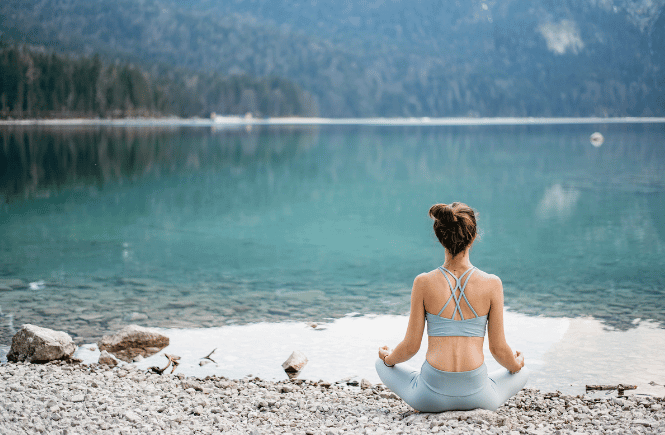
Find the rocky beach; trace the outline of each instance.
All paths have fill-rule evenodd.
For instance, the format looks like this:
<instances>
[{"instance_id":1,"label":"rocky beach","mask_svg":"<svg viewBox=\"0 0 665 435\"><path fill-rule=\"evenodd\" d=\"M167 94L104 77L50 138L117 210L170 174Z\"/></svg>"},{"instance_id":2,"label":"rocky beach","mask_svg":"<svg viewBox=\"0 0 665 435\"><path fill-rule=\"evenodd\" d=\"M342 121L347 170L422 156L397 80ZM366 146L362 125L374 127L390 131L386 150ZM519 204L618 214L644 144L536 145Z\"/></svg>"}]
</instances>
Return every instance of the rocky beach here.
<instances>
[{"instance_id":1,"label":"rocky beach","mask_svg":"<svg viewBox=\"0 0 665 435\"><path fill-rule=\"evenodd\" d=\"M634 392L630 386L626 387L628 396L616 388L577 396L553 392L548 393L526 388L494 412L482 410L446 412L434 414L416 412L382 385L354 377L339 380L335 382L297 378L309 360L304 354L295 351L282 365L290 380L271 381L250 375L238 380L217 375L201 377L187 376L179 370L181 356L164 353L171 341L158 330L132 325L114 334L103 337L97 344L101 352L96 362L82 363L81 352L96 353L97 349L87 348L76 353L72 339L67 333L25 324L13 338L7 362L0 367L0 433L94 434L175 433L325 434L354 433L368 434L441 432L455 434L574 434L579 433L616 434L665 433L663 397ZM209 364L230 350L216 349L201 359L200 365ZM154 355L167 357L159 366L141 367L141 361Z\"/></svg>"},{"instance_id":2,"label":"rocky beach","mask_svg":"<svg viewBox=\"0 0 665 435\"><path fill-rule=\"evenodd\" d=\"M601 397L563 395L559 393L544 393L527 388L494 412L481 410L448 412L434 414L416 413L382 385L372 385L367 382L342 381L335 383L300 380L273 382L254 377L234 380L216 376L198 379L178 374L154 374L130 364L114 367L96 364L86 365L55 361L45 364L11 363L0 365L0 434L89 434L108 433L117 434L162 433L195 434L229 433L258 434L331 434L350 433L373 434L412 434L428 433L473 434L640 434L665 433L664 399L645 395L616 396L615 392Z\"/></svg>"}]
</instances>

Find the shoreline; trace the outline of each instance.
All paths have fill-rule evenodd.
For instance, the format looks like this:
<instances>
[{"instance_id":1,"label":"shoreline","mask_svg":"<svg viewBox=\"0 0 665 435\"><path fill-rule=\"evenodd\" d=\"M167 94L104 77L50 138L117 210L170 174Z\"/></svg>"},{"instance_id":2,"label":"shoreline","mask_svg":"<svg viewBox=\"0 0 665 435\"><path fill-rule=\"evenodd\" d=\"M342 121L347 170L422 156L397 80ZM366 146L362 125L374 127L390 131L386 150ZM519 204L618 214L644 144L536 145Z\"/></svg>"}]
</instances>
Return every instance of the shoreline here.
<instances>
[{"instance_id":1,"label":"shoreline","mask_svg":"<svg viewBox=\"0 0 665 435\"><path fill-rule=\"evenodd\" d=\"M510 117L437 117L387 118L379 117L357 118L292 117L272 118L260 118L233 116L218 116L214 118L185 118L175 117L153 118L130 118L108 119L81 118L61 119L30 119L0 120L0 126L104 126L127 127L212 127L223 128L265 126L321 126L325 125L342 126L474 126L563 125L614 124L665 124L665 117Z\"/></svg>"},{"instance_id":2,"label":"shoreline","mask_svg":"<svg viewBox=\"0 0 665 435\"><path fill-rule=\"evenodd\" d=\"M664 398L634 395L620 398L606 395L599 398L548 393L526 388L510 399L495 412L480 410L433 413L416 413L381 384L363 388L306 380L266 381L256 377L233 380L211 375L202 379L188 378L183 375L158 375L142 371L132 364L111 368L95 364L89 366L55 362L46 364L13 363L0 365L0 390L4 391L0 408L0 432L66 434L83 432L92 434L110 431L114 433L226 433L328 435L347 433L383 434L389 433L412 434L444 432L454 434L487 433L516 435L522 433L570 435L582 432L603 434L626 433L659 433L665 430Z\"/></svg>"},{"instance_id":3,"label":"shoreline","mask_svg":"<svg viewBox=\"0 0 665 435\"><path fill-rule=\"evenodd\" d=\"M304 321L278 322L264 322L204 328L155 328L170 338L170 345L156 354L133 363L142 371L152 366L163 367L166 362L165 353L181 357L176 373L203 378L207 376L221 376L238 379L251 375L269 381L280 381L288 378L280 366L294 350L302 353L310 360L298 377L305 380L335 382L341 379L366 379L374 384L380 381L374 369L377 348L382 345L394 346L401 338L408 322L407 315L352 315L319 324ZM665 371L665 356L653 351L652 343L665 342L665 330L649 322L642 322L630 331L610 331L595 319L533 317L507 310L505 317L505 332L511 347L524 353L532 373L526 388L535 388L545 393L559 391L565 394L584 394L586 385L597 384L611 385L630 384L639 387L627 394L648 394L659 397L665 397L662 375ZM74 356L86 364L97 364L100 353L95 343L79 345ZM428 338L424 337L421 349L406 365L418 369L425 359ZM487 341L484 346L485 362L490 372L501 368L490 354ZM0 348L0 362L5 362L9 345ZM211 363L203 358L214 350ZM261 349L261 357L257 358L257 349Z\"/></svg>"}]
</instances>

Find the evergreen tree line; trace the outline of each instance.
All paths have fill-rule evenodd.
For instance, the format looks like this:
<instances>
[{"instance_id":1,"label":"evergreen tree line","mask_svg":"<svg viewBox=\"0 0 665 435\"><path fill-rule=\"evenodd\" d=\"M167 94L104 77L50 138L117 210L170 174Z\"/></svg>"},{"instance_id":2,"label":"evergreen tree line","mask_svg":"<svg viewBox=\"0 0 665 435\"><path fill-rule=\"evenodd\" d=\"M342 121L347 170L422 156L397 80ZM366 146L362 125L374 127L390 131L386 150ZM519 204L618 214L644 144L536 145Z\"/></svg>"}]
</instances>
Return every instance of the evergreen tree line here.
<instances>
[{"instance_id":1,"label":"evergreen tree line","mask_svg":"<svg viewBox=\"0 0 665 435\"><path fill-rule=\"evenodd\" d=\"M444 2L440 0L356 2L341 0L306 2L295 0L210 1L136 0L18 0L0 2L0 32L8 43L41 45L76 56L94 51L104 59L118 58L151 72L152 82L163 76L180 87L170 87L166 103L187 113L201 113L206 108L219 113L242 113L266 100L254 89L214 99L213 78L205 72L215 71L222 75L246 74L255 77L282 77L294 82L316 97L292 100L303 109L319 107L323 117L369 116L662 116L665 112L665 0L644 7L639 1L553 0L507 0L499 2ZM157 64L169 70L181 68L174 79L155 70ZM275 92L271 99L279 107L285 96ZM227 109L241 104L243 110ZM189 71L204 72L194 76Z\"/></svg>"},{"instance_id":2,"label":"evergreen tree line","mask_svg":"<svg viewBox=\"0 0 665 435\"><path fill-rule=\"evenodd\" d=\"M5 44L0 49L0 118L37 118L100 117L109 118L143 116L163 116L174 115L186 117L199 116L208 117L210 113L243 115L249 112L256 116L270 116L317 115L316 101L292 82L279 78L257 78L245 75L224 76L217 73L191 73L181 70L169 70L151 74L129 63L104 64L98 55L91 57L70 58L38 48Z\"/></svg>"}]
</instances>

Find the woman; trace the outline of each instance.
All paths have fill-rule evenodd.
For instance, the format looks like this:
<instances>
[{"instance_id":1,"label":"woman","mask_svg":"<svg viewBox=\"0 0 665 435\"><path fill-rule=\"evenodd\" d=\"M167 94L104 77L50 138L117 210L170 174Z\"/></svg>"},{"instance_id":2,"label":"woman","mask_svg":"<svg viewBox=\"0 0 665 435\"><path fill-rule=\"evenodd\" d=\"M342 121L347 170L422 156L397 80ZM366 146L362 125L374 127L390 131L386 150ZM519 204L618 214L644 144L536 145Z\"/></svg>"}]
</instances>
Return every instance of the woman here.
<instances>
[{"instance_id":1,"label":"woman","mask_svg":"<svg viewBox=\"0 0 665 435\"><path fill-rule=\"evenodd\" d=\"M412 288L410 317L404 340L392 351L386 345L380 348L376 369L383 383L416 410L424 412L437 412L449 410L466 410L478 408L494 410L524 387L528 378L528 369L524 367L524 359L520 352L513 353L505 339L503 321L503 292L501 280L472 266L469 259L470 248L477 235L475 212L466 204L455 202L449 205L437 204L431 207L428 215L434 219L434 232L445 249L445 261L442 267L416 277ZM426 360L419 372L400 364L418 353L426 321L429 339ZM489 374L484 363L483 344L486 325L491 354L505 369Z\"/></svg>"}]
</instances>

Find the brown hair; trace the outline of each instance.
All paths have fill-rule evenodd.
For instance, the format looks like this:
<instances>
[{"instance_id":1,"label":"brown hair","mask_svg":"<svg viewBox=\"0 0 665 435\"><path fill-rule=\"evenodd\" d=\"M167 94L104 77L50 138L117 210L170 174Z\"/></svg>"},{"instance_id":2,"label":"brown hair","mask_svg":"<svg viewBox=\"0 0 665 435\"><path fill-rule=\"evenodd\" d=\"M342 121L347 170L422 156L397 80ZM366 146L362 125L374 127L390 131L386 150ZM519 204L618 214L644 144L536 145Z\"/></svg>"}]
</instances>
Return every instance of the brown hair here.
<instances>
[{"instance_id":1,"label":"brown hair","mask_svg":"<svg viewBox=\"0 0 665 435\"><path fill-rule=\"evenodd\" d=\"M433 227L435 234L440 242L450 253L454 257L461 252L465 251L474 240L477 234L477 224L474 210L464 203L454 202L449 205L443 204L436 204L431 207L429 211L429 216L434 219Z\"/></svg>"}]
</instances>

